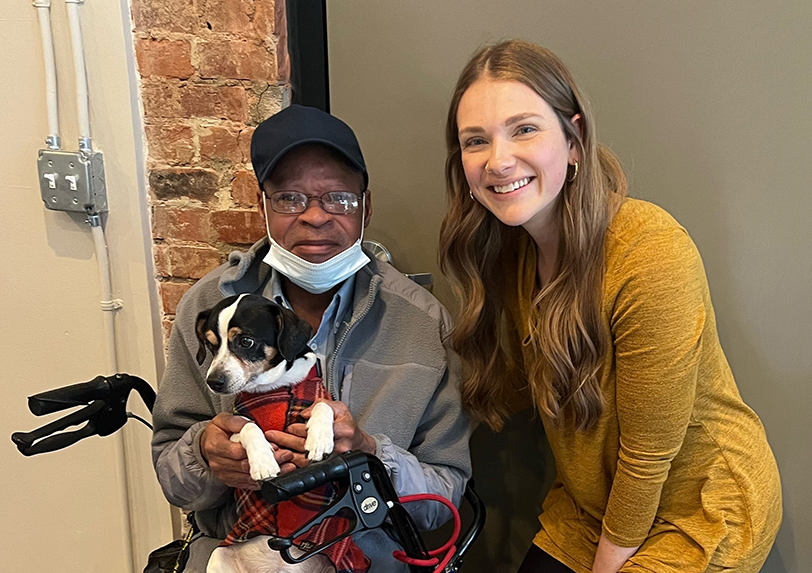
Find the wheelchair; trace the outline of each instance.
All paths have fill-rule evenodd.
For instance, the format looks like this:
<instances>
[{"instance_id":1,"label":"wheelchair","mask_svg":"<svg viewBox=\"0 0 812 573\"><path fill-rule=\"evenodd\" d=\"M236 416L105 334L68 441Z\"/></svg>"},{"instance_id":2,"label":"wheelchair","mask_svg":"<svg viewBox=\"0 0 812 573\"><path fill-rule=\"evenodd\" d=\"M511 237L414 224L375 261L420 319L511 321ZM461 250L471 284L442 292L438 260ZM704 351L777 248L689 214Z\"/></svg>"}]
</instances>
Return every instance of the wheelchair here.
<instances>
[{"instance_id":1,"label":"wheelchair","mask_svg":"<svg viewBox=\"0 0 812 573\"><path fill-rule=\"evenodd\" d=\"M427 494L398 498L382 462L373 455L353 451L331 455L323 460L262 483L260 493L267 503L275 504L312 491L328 483L334 484L336 493L322 511L287 537L272 537L268 544L288 563L299 563L323 551L354 533L381 527L404 549L394 556L408 565L411 573L454 573L460 570L466 553L482 530L485 522L485 505L476 494L472 480L467 485L463 496L472 511L471 521L463 534L457 509L447 500ZM131 417L151 427L147 421L127 411L127 400L134 389L151 413L155 400L155 393L151 386L141 378L123 373L110 376L98 376L92 380L48 391L28 397L28 407L34 415L41 416L73 408L79 409L30 432L16 432L10 437L23 455L31 456L63 449L87 437L111 435L124 426ZM403 504L426 499L442 502L451 510L454 520L454 530L450 540L437 549L429 550L423 538ZM317 544L308 541L306 533L329 520L342 519L343 526L338 534ZM168 571L179 573L183 570L179 557ZM175 541L177 548L183 548L183 542ZM148 563L146 571L158 571L153 568ZM77 430L69 429L82 424Z\"/></svg>"}]
</instances>

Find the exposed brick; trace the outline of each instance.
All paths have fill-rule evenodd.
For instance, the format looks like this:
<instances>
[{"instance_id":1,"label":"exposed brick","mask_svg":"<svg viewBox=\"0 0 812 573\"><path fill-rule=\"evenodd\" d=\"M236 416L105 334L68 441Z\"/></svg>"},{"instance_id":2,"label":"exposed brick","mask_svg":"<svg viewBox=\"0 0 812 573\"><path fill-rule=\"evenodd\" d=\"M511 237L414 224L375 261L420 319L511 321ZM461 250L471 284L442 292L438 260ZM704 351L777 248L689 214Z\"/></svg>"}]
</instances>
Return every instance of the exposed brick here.
<instances>
[{"instance_id":1,"label":"exposed brick","mask_svg":"<svg viewBox=\"0 0 812 573\"><path fill-rule=\"evenodd\" d=\"M171 276L168 253L168 247L164 245L156 245L154 249L154 258L157 276L167 277Z\"/></svg>"},{"instance_id":2,"label":"exposed brick","mask_svg":"<svg viewBox=\"0 0 812 573\"><path fill-rule=\"evenodd\" d=\"M133 0L132 5L132 15L135 29L145 31L160 30L174 32L181 32L194 33L199 26L199 19L194 4L194 0Z\"/></svg>"},{"instance_id":3,"label":"exposed brick","mask_svg":"<svg viewBox=\"0 0 812 573\"><path fill-rule=\"evenodd\" d=\"M199 64L199 73L202 78L223 78L253 80L276 81L276 56L260 43L256 41L211 41L198 44Z\"/></svg>"},{"instance_id":4,"label":"exposed brick","mask_svg":"<svg viewBox=\"0 0 812 573\"><path fill-rule=\"evenodd\" d=\"M223 260L223 256L221 252L209 246L169 245L168 250L169 265L171 276L177 278L187 278L198 279L221 264Z\"/></svg>"},{"instance_id":5,"label":"exposed brick","mask_svg":"<svg viewBox=\"0 0 812 573\"><path fill-rule=\"evenodd\" d=\"M154 210L153 227L153 237L160 239L173 239L185 241L193 241L206 242L211 240L212 236L210 221L210 211L206 209L157 205Z\"/></svg>"},{"instance_id":6,"label":"exposed brick","mask_svg":"<svg viewBox=\"0 0 812 573\"><path fill-rule=\"evenodd\" d=\"M170 314L175 314L177 306L185 292L189 290L191 284L187 283L165 282L160 282L159 286L162 302L164 312Z\"/></svg>"},{"instance_id":7,"label":"exposed brick","mask_svg":"<svg viewBox=\"0 0 812 573\"><path fill-rule=\"evenodd\" d=\"M222 242L238 245L250 244L265 234L264 220L256 210L257 184L251 170L242 166L250 162L250 142L254 126L290 103L289 90L278 82L289 82L289 60L286 48L285 0L131 0L148 154L150 193L153 200L153 231L156 274L164 279L160 284L163 309L162 328L168 341L179 299L192 283L223 260ZM213 212L206 208L163 204L158 201L187 197L214 205L219 189L230 190L235 209ZM212 120L229 120L228 126L196 127ZM198 155L203 165L189 167Z\"/></svg>"},{"instance_id":8,"label":"exposed brick","mask_svg":"<svg viewBox=\"0 0 812 573\"><path fill-rule=\"evenodd\" d=\"M256 177L252 171L238 171L231 183L232 189L231 194L233 199L236 204L246 206L256 207L258 203L258 195L259 189Z\"/></svg>"},{"instance_id":9,"label":"exposed brick","mask_svg":"<svg viewBox=\"0 0 812 573\"><path fill-rule=\"evenodd\" d=\"M165 315L162 320L162 324L163 338L165 347L168 342L172 329L174 322L174 315L168 316Z\"/></svg>"},{"instance_id":10,"label":"exposed brick","mask_svg":"<svg viewBox=\"0 0 812 573\"><path fill-rule=\"evenodd\" d=\"M219 240L230 243L239 244L252 244L266 234L264 219L257 210L234 210L213 212L211 216L212 220L212 226Z\"/></svg>"},{"instance_id":11,"label":"exposed brick","mask_svg":"<svg viewBox=\"0 0 812 573\"><path fill-rule=\"evenodd\" d=\"M243 158L243 162L248 163L251 161L250 156L250 146L252 137L256 127L245 127L240 132L238 136L238 144Z\"/></svg>"},{"instance_id":12,"label":"exposed brick","mask_svg":"<svg viewBox=\"0 0 812 573\"><path fill-rule=\"evenodd\" d=\"M235 163L239 163L243 161L243 155L239 145L238 137L240 133L232 130L226 127L218 126L202 127L199 137L201 159L206 160L224 159Z\"/></svg>"},{"instance_id":13,"label":"exposed brick","mask_svg":"<svg viewBox=\"0 0 812 573\"><path fill-rule=\"evenodd\" d=\"M215 32L229 32L237 34L244 34L251 29L251 20L250 15L254 10L252 0L199 0L199 11L205 20L208 28Z\"/></svg>"},{"instance_id":14,"label":"exposed brick","mask_svg":"<svg viewBox=\"0 0 812 573\"><path fill-rule=\"evenodd\" d=\"M240 86L224 86L187 84L179 90L179 104L181 117L209 117L244 122L246 118L247 107L245 89Z\"/></svg>"},{"instance_id":15,"label":"exposed brick","mask_svg":"<svg viewBox=\"0 0 812 573\"><path fill-rule=\"evenodd\" d=\"M288 49L286 12L286 2L283 0L279 0L274 3L274 28L277 34L277 71L278 81L286 84L290 83L290 59Z\"/></svg>"},{"instance_id":16,"label":"exposed brick","mask_svg":"<svg viewBox=\"0 0 812 573\"><path fill-rule=\"evenodd\" d=\"M218 176L216 172L210 169L161 168L152 170L149 175L149 185L156 198L161 199L179 198L183 196L196 199L205 202L211 201L218 189Z\"/></svg>"},{"instance_id":17,"label":"exposed brick","mask_svg":"<svg viewBox=\"0 0 812 573\"><path fill-rule=\"evenodd\" d=\"M276 12L275 8L276 4L281 4L284 8L285 0L279 0L277 3L272 0L254 0L254 11L253 24L259 38L270 40L276 29L279 30L276 26Z\"/></svg>"},{"instance_id":18,"label":"exposed brick","mask_svg":"<svg viewBox=\"0 0 812 573\"><path fill-rule=\"evenodd\" d=\"M285 89L283 86L271 85L257 82L248 93L249 115L249 122L253 125L257 125L269 117L280 111L285 104L286 96Z\"/></svg>"},{"instance_id":19,"label":"exposed brick","mask_svg":"<svg viewBox=\"0 0 812 573\"><path fill-rule=\"evenodd\" d=\"M169 164L182 164L189 163L194 156L194 144L191 126L186 125L167 123L145 125L145 130L149 151L149 159Z\"/></svg>"},{"instance_id":20,"label":"exposed brick","mask_svg":"<svg viewBox=\"0 0 812 573\"><path fill-rule=\"evenodd\" d=\"M153 80L145 80L142 84L141 95L144 107L144 111L146 118L150 119L159 118L173 118L182 117L181 108L179 86L177 80L167 80L155 79Z\"/></svg>"},{"instance_id":21,"label":"exposed brick","mask_svg":"<svg viewBox=\"0 0 812 573\"><path fill-rule=\"evenodd\" d=\"M135 46L138 65L141 76L164 76L184 79L189 77L195 72L191 62L191 51L190 42L181 40L176 41L148 39L137 39Z\"/></svg>"}]
</instances>

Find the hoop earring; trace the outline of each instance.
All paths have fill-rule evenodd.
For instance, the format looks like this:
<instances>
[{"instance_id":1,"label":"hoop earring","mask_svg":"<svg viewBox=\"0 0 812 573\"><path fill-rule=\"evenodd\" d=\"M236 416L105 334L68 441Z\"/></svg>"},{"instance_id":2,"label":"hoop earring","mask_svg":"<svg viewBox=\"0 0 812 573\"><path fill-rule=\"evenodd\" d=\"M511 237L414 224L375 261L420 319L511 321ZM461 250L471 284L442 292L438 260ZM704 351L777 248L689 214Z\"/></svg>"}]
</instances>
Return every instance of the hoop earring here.
<instances>
[{"instance_id":1,"label":"hoop earring","mask_svg":"<svg viewBox=\"0 0 812 573\"><path fill-rule=\"evenodd\" d=\"M487 172L485 173L492 174L489 167L489 162L487 162L485 166L485 170Z\"/></svg>"},{"instance_id":2,"label":"hoop earring","mask_svg":"<svg viewBox=\"0 0 812 573\"><path fill-rule=\"evenodd\" d=\"M579 166L578 162L576 160L574 163L574 171L571 177L567 179L567 182L573 182L576 178L578 174Z\"/></svg>"},{"instance_id":3,"label":"hoop earring","mask_svg":"<svg viewBox=\"0 0 812 573\"><path fill-rule=\"evenodd\" d=\"M475 201L475 199L471 190L469 188L469 195L471 199Z\"/></svg>"}]
</instances>

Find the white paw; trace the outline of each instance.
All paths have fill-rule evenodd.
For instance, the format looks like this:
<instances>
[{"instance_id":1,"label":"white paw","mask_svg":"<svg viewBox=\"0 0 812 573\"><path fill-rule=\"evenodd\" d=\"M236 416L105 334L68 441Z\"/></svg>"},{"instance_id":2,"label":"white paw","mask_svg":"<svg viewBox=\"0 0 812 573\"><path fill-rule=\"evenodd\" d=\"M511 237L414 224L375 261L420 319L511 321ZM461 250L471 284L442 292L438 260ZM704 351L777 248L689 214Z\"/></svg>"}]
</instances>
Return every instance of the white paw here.
<instances>
[{"instance_id":1,"label":"white paw","mask_svg":"<svg viewBox=\"0 0 812 573\"><path fill-rule=\"evenodd\" d=\"M327 455L333 451L334 443L333 422L334 418L332 409L325 402L319 402L314 407L310 418L307 423L307 436L305 445L305 449L308 453L307 458L312 461L320 461Z\"/></svg>"},{"instance_id":2,"label":"white paw","mask_svg":"<svg viewBox=\"0 0 812 573\"><path fill-rule=\"evenodd\" d=\"M279 473L280 469L276 461L272 450L269 448L267 452L258 452L253 456L249 456L250 474L251 478L258 482L276 477Z\"/></svg>"},{"instance_id":3,"label":"white paw","mask_svg":"<svg viewBox=\"0 0 812 573\"><path fill-rule=\"evenodd\" d=\"M280 472L279 466L275 459L272 447L265 437L261 429L255 423L248 423L243 428L240 433L232 436L232 440L241 442L246 451L250 468L249 473L252 479L256 481L266 480L277 476ZM236 435L238 440L233 440Z\"/></svg>"}]
</instances>

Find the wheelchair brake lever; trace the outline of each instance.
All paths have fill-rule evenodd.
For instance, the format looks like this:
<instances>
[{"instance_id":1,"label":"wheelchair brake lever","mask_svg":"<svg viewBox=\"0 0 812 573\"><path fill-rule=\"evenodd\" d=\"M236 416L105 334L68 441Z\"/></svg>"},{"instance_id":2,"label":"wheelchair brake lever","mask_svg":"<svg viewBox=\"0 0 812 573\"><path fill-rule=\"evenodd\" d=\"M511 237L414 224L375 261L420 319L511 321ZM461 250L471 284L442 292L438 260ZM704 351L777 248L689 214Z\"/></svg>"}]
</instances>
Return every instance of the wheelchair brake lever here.
<instances>
[{"instance_id":1,"label":"wheelchair brake lever","mask_svg":"<svg viewBox=\"0 0 812 573\"><path fill-rule=\"evenodd\" d=\"M97 400L79 410L34 430L30 432L14 432L11 437L20 452L27 456L58 450L68 446L84 438L96 433L98 420L101 415L105 405L101 400ZM88 423L80 429L70 432L62 432L67 428L84 422ZM56 432L63 433L52 435Z\"/></svg>"}]
</instances>

